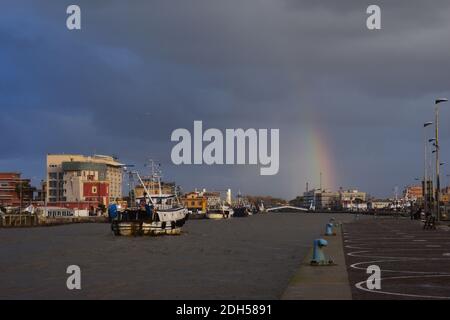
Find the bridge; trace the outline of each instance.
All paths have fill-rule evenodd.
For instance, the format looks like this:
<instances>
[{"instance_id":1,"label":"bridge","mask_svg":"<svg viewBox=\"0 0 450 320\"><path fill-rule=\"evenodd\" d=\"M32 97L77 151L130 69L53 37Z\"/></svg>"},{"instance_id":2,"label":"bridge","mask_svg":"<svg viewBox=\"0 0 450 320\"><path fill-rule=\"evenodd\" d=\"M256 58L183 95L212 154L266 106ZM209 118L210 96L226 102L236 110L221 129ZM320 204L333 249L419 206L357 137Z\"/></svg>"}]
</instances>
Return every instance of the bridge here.
<instances>
[{"instance_id":1,"label":"bridge","mask_svg":"<svg viewBox=\"0 0 450 320\"><path fill-rule=\"evenodd\" d=\"M301 211L308 211L308 209L299 207L291 206L277 206L279 207L274 207L266 209L266 211L270 212L271 211L275 211L287 209Z\"/></svg>"}]
</instances>

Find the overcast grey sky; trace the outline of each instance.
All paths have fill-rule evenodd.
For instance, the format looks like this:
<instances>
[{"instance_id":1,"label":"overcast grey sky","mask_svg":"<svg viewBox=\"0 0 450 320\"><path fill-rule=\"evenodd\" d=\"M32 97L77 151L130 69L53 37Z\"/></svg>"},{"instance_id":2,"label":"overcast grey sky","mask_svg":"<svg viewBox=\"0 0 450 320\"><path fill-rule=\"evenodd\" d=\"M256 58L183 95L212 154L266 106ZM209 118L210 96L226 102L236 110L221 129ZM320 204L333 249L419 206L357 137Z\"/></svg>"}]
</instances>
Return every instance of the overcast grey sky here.
<instances>
[{"instance_id":1,"label":"overcast grey sky","mask_svg":"<svg viewBox=\"0 0 450 320\"><path fill-rule=\"evenodd\" d=\"M358 188L378 196L390 196L394 187L414 183L414 178L422 174L423 122L432 120L434 97L450 96L450 2L446 0L335 1L279 0L243 0L81 1L16 1L4 0L1 7L0 32L0 132L1 136L0 169L20 171L38 181L45 176L45 153L116 154L124 162L140 166L150 157L162 163L166 179L178 181L185 191L195 187L240 189L243 193L268 194L290 198L304 191L306 181L313 187L319 185L319 172L323 171L324 187ZM170 134L176 127L192 130L193 120L202 120L205 128L280 128L280 170L277 176L260 176L258 166L173 166L170 160ZM442 160L450 162L450 106L442 105ZM75 2L82 9L82 31L66 30L66 7ZM366 27L366 7L376 3L382 8L382 31L369 31Z\"/></svg>"}]
</instances>

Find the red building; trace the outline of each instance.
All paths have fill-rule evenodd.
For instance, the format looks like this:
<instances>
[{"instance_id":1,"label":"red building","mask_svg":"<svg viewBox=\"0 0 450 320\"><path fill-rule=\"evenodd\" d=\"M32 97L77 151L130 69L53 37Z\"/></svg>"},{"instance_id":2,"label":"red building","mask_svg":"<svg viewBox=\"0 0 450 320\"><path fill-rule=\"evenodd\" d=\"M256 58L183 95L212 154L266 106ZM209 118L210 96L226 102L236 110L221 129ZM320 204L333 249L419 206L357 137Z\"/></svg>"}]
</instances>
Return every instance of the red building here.
<instances>
[{"instance_id":1,"label":"red building","mask_svg":"<svg viewBox=\"0 0 450 320\"><path fill-rule=\"evenodd\" d=\"M0 175L0 206L18 206L22 205L24 206L30 204L33 198L33 189L30 185L30 179L21 179L21 173L11 172L2 172Z\"/></svg>"},{"instance_id":2,"label":"red building","mask_svg":"<svg viewBox=\"0 0 450 320\"><path fill-rule=\"evenodd\" d=\"M95 202L104 204L108 204L109 194L109 183L107 182L84 182L83 185L83 195L84 201L91 202Z\"/></svg>"},{"instance_id":3,"label":"red building","mask_svg":"<svg viewBox=\"0 0 450 320\"><path fill-rule=\"evenodd\" d=\"M80 209L93 210L101 205L108 206L110 193L109 190L109 183L104 181L78 181L75 183L73 183L73 189L76 196L74 200L67 201L49 202L48 205L53 206L74 209Z\"/></svg>"}]
</instances>

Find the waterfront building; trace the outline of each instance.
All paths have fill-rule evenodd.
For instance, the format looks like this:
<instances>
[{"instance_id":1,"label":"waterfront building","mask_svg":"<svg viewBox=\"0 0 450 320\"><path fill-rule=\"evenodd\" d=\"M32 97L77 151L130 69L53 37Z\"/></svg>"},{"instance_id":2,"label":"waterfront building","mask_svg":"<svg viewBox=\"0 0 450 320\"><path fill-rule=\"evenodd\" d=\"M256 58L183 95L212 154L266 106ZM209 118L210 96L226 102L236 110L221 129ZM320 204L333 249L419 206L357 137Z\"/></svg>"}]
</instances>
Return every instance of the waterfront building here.
<instances>
[{"instance_id":1,"label":"waterfront building","mask_svg":"<svg viewBox=\"0 0 450 320\"><path fill-rule=\"evenodd\" d=\"M339 200L342 202L359 200L365 202L366 200L367 194L358 190L352 189L354 190L346 190L340 189L339 192Z\"/></svg>"},{"instance_id":2,"label":"waterfront building","mask_svg":"<svg viewBox=\"0 0 450 320\"><path fill-rule=\"evenodd\" d=\"M380 210L389 209L392 203L392 201L388 199L387 200L381 199L373 199L368 202L368 209L371 210Z\"/></svg>"},{"instance_id":3,"label":"waterfront building","mask_svg":"<svg viewBox=\"0 0 450 320\"><path fill-rule=\"evenodd\" d=\"M48 154L47 157L46 202L49 204L58 205L66 207L94 207L101 204L106 206L110 202L114 201L122 197L122 169L123 165L110 156L97 155L89 156L70 154Z\"/></svg>"},{"instance_id":4,"label":"waterfront building","mask_svg":"<svg viewBox=\"0 0 450 320\"><path fill-rule=\"evenodd\" d=\"M338 193L323 189L314 189L304 192L303 197L303 207L312 209L317 210L328 210L335 209L338 203L339 197Z\"/></svg>"},{"instance_id":5,"label":"waterfront building","mask_svg":"<svg viewBox=\"0 0 450 320\"><path fill-rule=\"evenodd\" d=\"M46 206L48 207L40 207L36 209L36 213L41 216L48 218L64 218L71 217L69 218L76 217L87 217L90 215L88 210L82 209L82 210L63 207L50 207Z\"/></svg>"},{"instance_id":6,"label":"waterfront building","mask_svg":"<svg viewBox=\"0 0 450 320\"><path fill-rule=\"evenodd\" d=\"M21 173L15 172L0 172L0 206L7 207L7 206L18 207L22 205L26 205L30 204L33 199L33 195L34 189L30 184L30 179L25 179L21 177Z\"/></svg>"},{"instance_id":7,"label":"waterfront building","mask_svg":"<svg viewBox=\"0 0 450 320\"><path fill-rule=\"evenodd\" d=\"M446 187L442 189L441 188L440 201L445 204L449 204L450 202L450 187Z\"/></svg>"},{"instance_id":8,"label":"waterfront building","mask_svg":"<svg viewBox=\"0 0 450 320\"><path fill-rule=\"evenodd\" d=\"M42 180L39 188L36 188L36 190L34 192L33 198L33 202L39 204L45 204L46 198L47 182L44 180Z\"/></svg>"},{"instance_id":9,"label":"waterfront building","mask_svg":"<svg viewBox=\"0 0 450 320\"><path fill-rule=\"evenodd\" d=\"M185 207L189 210L193 212L197 212L200 211L205 212L207 207L207 199L202 193L195 191L187 193L180 199Z\"/></svg>"},{"instance_id":10,"label":"waterfront building","mask_svg":"<svg viewBox=\"0 0 450 320\"><path fill-rule=\"evenodd\" d=\"M212 207L221 205L222 204L220 192L206 191L205 189L202 193L202 194L206 199L208 207Z\"/></svg>"},{"instance_id":11,"label":"waterfront building","mask_svg":"<svg viewBox=\"0 0 450 320\"><path fill-rule=\"evenodd\" d=\"M407 186L404 191L403 194L405 200L414 201L422 200L423 198L423 189L421 185L415 185L411 186Z\"/></svg>"},{"instance_id":12,"label":"waterfront building","mask_svg":"<svg viewBox=\"0 0 450 320\"><path fill-rule=\"evenodd\" d=\"M338 193L339 193L339 205L342 210L349 211L364 211L368 209L368 206L366 200L367 194L358 190L354 189L348 190L344 190L341 188Z\"/></svg>"}]
</instances>

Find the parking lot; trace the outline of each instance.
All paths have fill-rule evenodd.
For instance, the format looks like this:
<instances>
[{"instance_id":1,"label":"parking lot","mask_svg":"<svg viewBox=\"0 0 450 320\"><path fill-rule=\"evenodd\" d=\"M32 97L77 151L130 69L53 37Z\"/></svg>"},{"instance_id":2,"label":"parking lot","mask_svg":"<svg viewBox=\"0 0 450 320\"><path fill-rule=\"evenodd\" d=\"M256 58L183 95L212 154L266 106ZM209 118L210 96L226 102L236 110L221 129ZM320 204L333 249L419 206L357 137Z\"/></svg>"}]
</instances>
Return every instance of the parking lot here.
<instances>
[{"instance_id":1,"label":"parking lot","mask_svg":"<svg viewBox=\"0 0 450 320\"><path fill-rule=\"evenodd\" d=\"M414 221L404 218L371 218L343 224L344 247L349 278L352 289L352 299L450 299L450 233L448 228L439 228L435 230L423 230L421 221ZM368 290L366 283L370 275L366 271L369 265L378 265L381 270L381 290Z\"/></svg>"}]
</instances>

